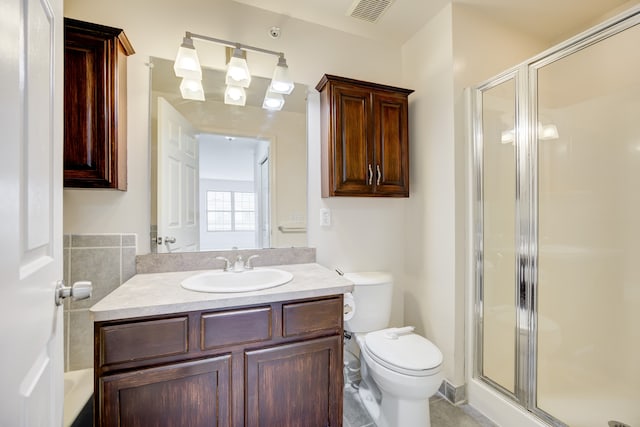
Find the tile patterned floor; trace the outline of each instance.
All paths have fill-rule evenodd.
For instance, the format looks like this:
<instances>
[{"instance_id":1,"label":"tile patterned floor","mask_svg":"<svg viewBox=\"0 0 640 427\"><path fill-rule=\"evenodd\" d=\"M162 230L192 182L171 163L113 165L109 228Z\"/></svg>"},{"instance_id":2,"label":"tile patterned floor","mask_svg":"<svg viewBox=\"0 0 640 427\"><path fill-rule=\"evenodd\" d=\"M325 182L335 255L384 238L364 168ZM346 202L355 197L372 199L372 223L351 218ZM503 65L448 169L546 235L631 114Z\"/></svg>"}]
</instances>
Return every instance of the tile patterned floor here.
<instances>
[{"instance_id":1,"label":"tile patterned floor","mask_svg":"<svg viewBox=\"0 0 640 427\"><path fill-rule=\"evenodd\" d=\"M438 394L430 400L431 422L431 427L497 427L496 425L473 408L466 404L458 406L452 404ZM343 427L375 427L375 424L363 406L362 402L357 392L346 388L344 398L344 406Z\"/></svg>"}]
</instances>

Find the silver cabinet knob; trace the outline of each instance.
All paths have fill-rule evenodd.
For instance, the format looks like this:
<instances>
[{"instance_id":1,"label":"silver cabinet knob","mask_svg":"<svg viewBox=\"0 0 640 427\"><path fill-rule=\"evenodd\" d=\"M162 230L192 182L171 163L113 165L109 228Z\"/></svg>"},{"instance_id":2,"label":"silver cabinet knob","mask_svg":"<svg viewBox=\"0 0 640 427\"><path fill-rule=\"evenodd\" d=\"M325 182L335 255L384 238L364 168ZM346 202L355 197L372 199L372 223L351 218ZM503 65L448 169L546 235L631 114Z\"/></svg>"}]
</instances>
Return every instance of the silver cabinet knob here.
<instances>
[{"instance_id":1,"label":"silver cabinet knob","mask_svg":"<svg viewBox=\"0 0 640 427\"><path fill-rule=\"evenodd\" d=\"M76 282L70 287L64 286L64 281L61 280L57 282L55 292L55 301L58 306L62 304L62 300L66 298L71 297L73 301L81 300L86 299L91 297L92 289L92 281L80 281Z\"/></svg>"}]
</instances>

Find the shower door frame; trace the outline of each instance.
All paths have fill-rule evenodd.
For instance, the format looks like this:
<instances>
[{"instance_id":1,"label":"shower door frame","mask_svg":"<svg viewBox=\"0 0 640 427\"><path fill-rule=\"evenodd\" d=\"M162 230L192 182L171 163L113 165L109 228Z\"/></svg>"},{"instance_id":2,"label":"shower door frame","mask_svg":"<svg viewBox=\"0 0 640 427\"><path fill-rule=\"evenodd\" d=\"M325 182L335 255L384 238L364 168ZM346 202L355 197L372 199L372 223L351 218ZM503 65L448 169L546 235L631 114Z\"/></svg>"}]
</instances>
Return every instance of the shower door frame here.
<instances>
[{"instance_id":1,"label":"shower door frame","mask_svg":"<svg viewBox=\"0 0 640 427\"><path fill-rule=\"evenodd\" d=\"M537 71L543 67L635 26L640 24L640 6L636 6L619 15L528 60L472 88L470 100L471 130L471 218L473 251L471 255L472 269L472 320L471 343L473 359L470 381L475 379L548 424L555 426L568 427L552 415L537 407L537 355L538 228L538 126L530 125L538 123L537 86ZM515 353L514 393L483 374L483 330L484 320L483 245L484 241L483 188L483 93L512 79L515 83L515 130L514 136L516 177L515 208L515 292Z\"/></svg>"}]
</instances>

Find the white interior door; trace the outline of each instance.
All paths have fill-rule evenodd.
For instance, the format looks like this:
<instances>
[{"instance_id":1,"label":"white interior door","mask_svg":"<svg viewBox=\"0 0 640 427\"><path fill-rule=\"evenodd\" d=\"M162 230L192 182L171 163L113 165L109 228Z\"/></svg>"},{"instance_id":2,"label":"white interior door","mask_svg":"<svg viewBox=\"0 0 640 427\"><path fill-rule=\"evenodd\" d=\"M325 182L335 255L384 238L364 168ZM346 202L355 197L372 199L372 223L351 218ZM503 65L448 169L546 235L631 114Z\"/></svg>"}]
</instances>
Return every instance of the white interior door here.
<instances>
[{"instance_id":1,"label":"white interior door","mask_svg":"<svg viewBox=\"0 0 640 427\"><path fill-rule=\"evenodd\" d=\"M270 188L269 157L266 157L260 164L260 190L258 193L259 199L258 207L259 205L259 240L257 248L267 248L271 247L270 242L271 227L270 226L270 205L269 201L270 197Z\"/></svg>"},{"instance_id":2,"label":"white interior door","mask_svg":"<svg viewBox=\"0 0 640 427\"><path fill-rule=\"evenodd\" d=\"M2 244L0 260L0 284L4 304L0 312L0 340L4 349L0 352L1 385L0 397L0 425L25 427L40 426L58 426L62 425L63 391L63 361L62 308L55 305L54 298L56 281L62 278L62 187L63 17L62 0L2 0L0 34L0 126L2 137L0 148L0 237Z\"/></svg>"},{"instance_id":3,"label":"white interior door","mask_svg":"<svg viewBox=\"0 0 640 427\"><path fill-rule=\"evenodd\" d=\"M198 195L199 181L198 147L195 130L187 120L172 106L164 98L158 97L158 175L157 179L158 187L158 237L163 240L158 246L158 252L174 252L197 251L199 247L199 213L198 209L199 203Z\"/></svg>"}]
</instances>

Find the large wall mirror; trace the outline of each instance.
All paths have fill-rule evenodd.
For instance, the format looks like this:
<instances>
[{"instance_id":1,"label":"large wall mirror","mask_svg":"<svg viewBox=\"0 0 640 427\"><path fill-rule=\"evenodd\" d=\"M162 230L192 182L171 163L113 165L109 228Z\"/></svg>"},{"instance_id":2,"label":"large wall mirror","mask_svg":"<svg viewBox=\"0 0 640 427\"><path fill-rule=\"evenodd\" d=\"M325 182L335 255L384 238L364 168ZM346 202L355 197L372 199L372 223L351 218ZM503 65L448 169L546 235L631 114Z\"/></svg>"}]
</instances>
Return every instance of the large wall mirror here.
<instances>
[{"instance_id":1,"label":"large wall mirror","mask_svg":"<svg viewBox=\"0 0 640 427\"><path fill-rule=\"evenodd\" d=\"M203 68L203 83L206 101L183 100L179 90L180 80L173 72L173 60L151 57L151 214L152 234L158 235L152 250L159 252L177 252L302 246L306 246L307 194L306 86L298 83L279 112L262 109L263 98L270 79L253 76L247 92L246 106L225 105L224 101L225 71Z\"/></svg>"}]
</instances>

